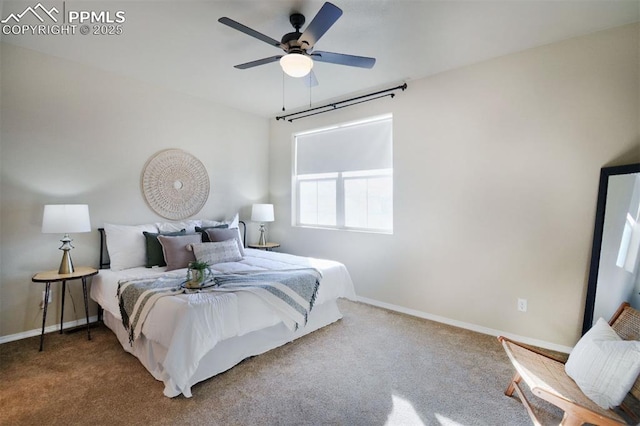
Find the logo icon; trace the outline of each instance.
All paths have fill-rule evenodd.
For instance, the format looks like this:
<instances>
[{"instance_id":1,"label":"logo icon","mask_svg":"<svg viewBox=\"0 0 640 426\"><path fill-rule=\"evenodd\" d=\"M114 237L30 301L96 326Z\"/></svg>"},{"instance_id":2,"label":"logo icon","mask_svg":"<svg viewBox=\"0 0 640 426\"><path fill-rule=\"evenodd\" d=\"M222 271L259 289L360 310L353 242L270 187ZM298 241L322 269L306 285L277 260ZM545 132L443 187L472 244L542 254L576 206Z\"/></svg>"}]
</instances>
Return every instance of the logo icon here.
<instances>
[{"instance_id":1,"label":"logo icon","mask_svg":"<svg viewBox=\"0 0 640 426\"><path fill-rule=\"evenodd\" d=\"M44 23L44 20L41 14L48 16L54 22L58 22L57 18L52 13L58 14L60 12L54 7L48 10L40 3L36 4L38 5L32 7L28 6L22 13L16 14L12 13L6 18L0 21L0 23L5 24L12 20L16 23L19 23L22 18L29 13L37 18L40 22Z\"/></svg>"}]
</instances>

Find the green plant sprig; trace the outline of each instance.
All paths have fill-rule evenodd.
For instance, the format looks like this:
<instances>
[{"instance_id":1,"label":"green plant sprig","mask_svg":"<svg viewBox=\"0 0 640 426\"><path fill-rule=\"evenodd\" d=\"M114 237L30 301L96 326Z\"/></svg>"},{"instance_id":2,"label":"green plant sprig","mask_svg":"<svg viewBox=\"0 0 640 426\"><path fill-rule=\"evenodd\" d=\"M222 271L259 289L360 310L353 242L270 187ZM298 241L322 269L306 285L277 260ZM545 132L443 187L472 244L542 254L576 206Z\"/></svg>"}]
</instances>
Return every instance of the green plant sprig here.
<instances>
[{"instance_id":1,"label":"green plant sprig","mask_svg":"<svg viewBox=\"0 0 640 426\"><path fill-rule=\"evenodd\" d=\"M202 270L200 271L207 269L210 265L205 261L193 261L188 264L188 268L198 270Z\"/></svg>"}]
</instances>

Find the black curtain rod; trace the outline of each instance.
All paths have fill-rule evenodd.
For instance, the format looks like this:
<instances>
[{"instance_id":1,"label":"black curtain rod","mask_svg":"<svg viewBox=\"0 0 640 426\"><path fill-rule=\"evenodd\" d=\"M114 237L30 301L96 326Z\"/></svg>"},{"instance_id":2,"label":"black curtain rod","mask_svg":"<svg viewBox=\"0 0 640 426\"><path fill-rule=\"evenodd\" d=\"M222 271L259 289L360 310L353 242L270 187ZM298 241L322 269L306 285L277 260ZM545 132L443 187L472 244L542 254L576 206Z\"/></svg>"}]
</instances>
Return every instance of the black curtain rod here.
<instances>
[{"instance_id":1,"label":"black curtain rod","mask_svg":"<svg viewBox=\"0 0 640 426\"><path fill-rule=\"evenodd\" d=\"M331 103L326 105L308 109L294 113L276 117L276 120L284 120L291 117L322 109L329 108L323 111L319 111L314 113L292 118L286 121L291 122L295 120L323 113L369 101L382 98L388 96L394 97L394 94L389 94L382 96L375 96L379 95L397 90L401 90L403 91L407 89L407 85L405 82L404 84L396 87L375 92L341 101ZM362 100L359 102L353 102L353 101ZM341 105L346 103L350 103L347 105ZM363 99L365 98L371 98L369 99Z\"/></svg>"},{"instance_id":2,"label":"black curtain rod","mask_svg":"<svg viewBox=\"0 0 640 426\"><path fill-rule=\"evenodd\" d=\"M316 115L335 110L344 108L362 103L382 98L389 97L393 98L396 95L393 93L388 93L373 98L367 99L362 100L348 104L339 106L335 106L331 109L320 111L315 112L305 115L298 117L289 118L287 121L292 122L296 120Z\"/></svg>"}]
</instances>

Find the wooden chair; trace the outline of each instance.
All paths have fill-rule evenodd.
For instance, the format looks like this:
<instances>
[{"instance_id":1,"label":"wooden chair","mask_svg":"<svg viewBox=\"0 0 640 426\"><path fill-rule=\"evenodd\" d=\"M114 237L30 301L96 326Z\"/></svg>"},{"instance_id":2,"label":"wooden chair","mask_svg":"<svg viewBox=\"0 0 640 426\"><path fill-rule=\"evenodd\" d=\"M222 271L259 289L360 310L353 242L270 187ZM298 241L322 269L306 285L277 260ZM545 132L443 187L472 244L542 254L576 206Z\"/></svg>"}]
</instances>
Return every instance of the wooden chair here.
<instances>
[{"instance_id":1,"label":"wooden chair","mask_svg":"<svg viewBox=\"0 0 640 426\"><path fill-rule=\"evenodd\" d=\"M516 370L517 371L504 394L511 397L515 391L518 395L520 400L526 408L534 424L540 425L531 405L520 386L521 381L525 381L532 394L564 410L564 415L561 425L580 425L587 423L598 425L623 425L627 424L624 418L612 410L604 410L584 395L575 382L565 373L564 362L553 358L548 355L529 346L523 345L500 336L499 339ZM625 302L620 307L609 323L621 338L625 340L640 340L640 311L633 309ZM636 381L629 395L620 408L637 422L638 420L628 406L627 401L632 402L640 399L640 376Z\"/></svg>"}]
</instances>

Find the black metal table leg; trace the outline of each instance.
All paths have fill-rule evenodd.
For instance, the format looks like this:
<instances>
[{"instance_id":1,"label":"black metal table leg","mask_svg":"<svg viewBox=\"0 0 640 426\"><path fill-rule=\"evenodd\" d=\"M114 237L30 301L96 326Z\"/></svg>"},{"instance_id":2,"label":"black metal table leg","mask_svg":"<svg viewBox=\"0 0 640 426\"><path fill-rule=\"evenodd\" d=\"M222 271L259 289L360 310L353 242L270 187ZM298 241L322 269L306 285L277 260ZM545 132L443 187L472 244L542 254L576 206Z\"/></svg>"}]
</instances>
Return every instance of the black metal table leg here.
<instances>
[{"instance_id":1,"label":"black metal table leg","mask_svg":"<svg viewBox=\"0 0 640 426\"><path fill-rule=\"evenodd\" d=\"M89 317L88 304L88 297L87 286L86 277L82 277L82 281L83 293L85 310L86 318L87 332L88 336L88 340L91 340L90 331Z\"/></svg>"},{"instance_id":2,"label":"black metal table leg","mask_svg":"<svg viewBox=\"0 0 640 426\"><path fill-rule=\"evenodd\" d=\"M72 273L61 274L56 270L39 272L32 276L32 282L41 283L45 283L45 301L48 300L51 294L51 282L62 282L62 294L60 320L60 334L63 334L64 328L64 310L66 294L66 281L70 281L78 279L82 279L83 289L83 296L85 307L85 313L87 324L87 332L88 340L91 340L89 318L88 299L87 282L87 278L98 274L98 270L94 268L85 266L76 268ZM46 302L42 307L43 311L42 326L39 351L43 351L44 342L44 337L46 322L46 317L48 310L48 305ZM74 327L74 329L81 329L81 327Z\"/></svg>"},{"instance_id":3,"label":"black metal table leg","mask_svg":"<svg viewBox=\"0 0 640 426\"><path fill-rule=\"evenodd\" d=\"M59 334L63 334L63 324L64 308L66 289L66 282L64 279L62 282L62 300L61 304L60 325L60 329Z\"/></svg>"},{"instance_id":4,"label":"black metal table leg","mask_svg":"<svg viewBox=\"0 0 640 426\"><path fill-rule=\"evenodd\" d=\"M39 351L42 351L43 349L44 334L46 319L48 303L47 302L49 297L50 291L50 282L46 282L45 289L45 296L43 310L43 315L42 326Z\"/></svg>"}]
</instances>

